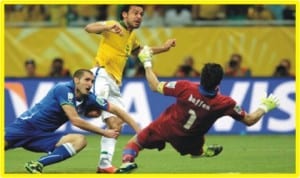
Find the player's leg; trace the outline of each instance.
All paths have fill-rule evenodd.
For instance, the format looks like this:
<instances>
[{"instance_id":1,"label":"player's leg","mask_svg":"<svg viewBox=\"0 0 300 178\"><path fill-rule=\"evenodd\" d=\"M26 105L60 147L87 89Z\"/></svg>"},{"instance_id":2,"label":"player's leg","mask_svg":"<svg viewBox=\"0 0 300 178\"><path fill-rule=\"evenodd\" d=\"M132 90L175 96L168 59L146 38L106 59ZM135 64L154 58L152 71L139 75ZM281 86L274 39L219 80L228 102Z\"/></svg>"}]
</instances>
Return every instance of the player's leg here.
<instances>
[{"instance_id":1,"label":"player's leg","mask_svg":"<svg viewBox=\"0 0 300 178\"><path fill-rule=\"evenodd\" d=\"M113 79L106 73L105 69L101 68L95 68L91 70L94 73L95 77L95 82L92 91L99 97L105 98L106 99L111 103L113 103L118 106L122 108L124 108L124 106L120 96L121 96L119 87ZM116 169L112 164L112 159L114 154L116 142L117 140L113 138L109 138L102 136L100 143L101 142L100 148L101 147L98 166L97 169L97 173L113 173L117 170ZM114 115L110 113L106 112L103 111L101 117L106 124L108 128L115 128L119 130L120 132L122 125L122 121L119 119Z\"/></svg>"},{"instance_id":2,"label":"player's leg","mask_svg":"<svg viewBox=\"0 0 300 178\"><path fill-rule=\"evenodd\" d=\"M108 138L104 136L102 136L101 141L101 146L99 161L97 171L97 173L115 173L117 169L117 168L112 165L112 161L115 150L117 139L112 138ZM121 132L123 123L123 121L114 115L108 112L102 112L102 117L108 128L113 129L115 129ZM113 94L116 92L110 92L111 97L108 97L108 102L112 103L125 110L122 99L121 100L120 93L118 97Z\"/></svg>"},{"instance_id":3,"label":"player's leg","mask_svg":"<svg viewBox=\"0 0 300 178\"><path fill-rule=\"evenodd\" d=\"M136 135L132 137L127 143L124 149L123 150L122 161L123 163L130 162L134 162L136 157L138 156L138 153L144 148L138 143L137 139L137 135ZM141 132L142 136L143 135L145 134Z\"/></svg>"},{"instance_id":4,"label":"player's leg","mask_svg":"<svg viewBox=\"0 0 300 178\"><path fill-rule=\"evenodd\" d=\"M28 172L33 173L41 173L44 167L64 160L69 158L73 156L80 151L85 147L87 143L85 138L83 135L79 134L72 134L64 135L64 136L59 133L56 134L52 133L49 133L41 135L35 139L37 139L37 140L23 147L26 149L37 152L48 152L48 154L41 157L36 161L31 161L26 163L25 166Z\"/></svg>"},{"instance_id":5,"label":"player's leg","mask_svg":"<svg viewBox=\"0 0 300 178\"><path fill-rule=\"evenodd\" d=\"M101 147L99 161L98 166L97 173L112 173L116 172L117 168L112 165L112 161L115 150L117 139L105 137L106 136L102 136L101 141ZM120 132L121 132L123 121L117 117L113 116L109 116L111 117L105 118L104 122L105 122L108 128L112 129L116 129ZM104 117L107 113L103 113Z\"/></svg>"},{"instance_id":6,"label":"player's leg","mask_svg":"<svg viewBox=\"0 0 300 178\"><path fill-rule=\"evenodd\" d=\"M137 135L135 135L128 141L124 149L123 150L122 160L122 164L118 169L116 172L117 173L128 173L137 168L137 164L134 162L136 157L138 156L138 154L143 148L137 141ZM144 135L145 133L140 132L140 134Z\"/></svg>"},{"instance_id":7,"label":"player's leg","mask_svg":"<svg viewBox=\"0 0 300 178\"><path fill-rule=\"evenodd\" d=\"M203 154L200 156L209 157L213 157L218 155L222 152L223 148L222 146L218 144L214 144L208 145L204 144L203 149Z\"/></svg>"},{"instance_id":8,"label":"player's leg","mask_svg":"<svg viewBox=\"0 0 300 178\"><path fill-rule=\"evenodd\" d=\"M26 148L27 144L36 141L37 139L35 136L37 135L36 131L31 126L24 123L25 124L21 124L20 122L18 122L10 125L5 128L5 150L11 149L14 148L22 147ZM43 165L40 163L36 163L38 164L33 165L31 171L28 172L37 173L41 173L43 168Z\"/></svg>"},{"instance_id":9,"label":"player's leg","mask_svg":"<svg viewBox=\"0 0 300 178\"><path fill-rule=\"evenodd\" d=\"M221 145L217 144L213 144L209 145L205 144L204 136L201 137L203 138L197 138L197 137L192 139L191 142L192 143L198 143L196 144L188 144L192 146L191 147L189 153L190 155L191 153L192 158L205 157L213 157L218 155L222 152L223 148Z\"/></svg>"},{"instance_id":10,"label":"player's leg","mask_svg":"<svg viewBox=\"0 0 300 178\"><path fill-rule=\"evenodd\" d=\"M39 159L39 163L40 162L45 166L58 162L62 161L73 156L84 148L87 144L86 138L83 135L79 134L69 134L64 136L56 143L55 148L52 152L45 156L43 156Z\"/></svg>"},{"instance_id":11,"label":"player's leg","mask_svg":"<svg viewBox=\"0 0 300 178\"><path fill-rule=\"evenodd\" d=\"M148 149L156 149L161 150L165 148L165 141L161 135L160 136L161 131L158 131L157 128L158 128L155 121L141 131L135 136L130 139L123 150L122 161L123 164L118 169L117 173L128 173L132 171L137 168L137 164L134 162L136 157L138 156L139 152L145 148Z\"/></svg>"},{"instance_id":12,"label":"player's leg","mask_svg":"<svg viewBox=\"0 0 300 178\"><path fill-rule=\"evenodd\" d=\"M23 145L30 141L33 135L35 134L33 134L35 131L33 127L25 123L17 122L15 122L5 127L5 150L13 149L14 148L23 147Z\"/></svg>"}]
</instances>

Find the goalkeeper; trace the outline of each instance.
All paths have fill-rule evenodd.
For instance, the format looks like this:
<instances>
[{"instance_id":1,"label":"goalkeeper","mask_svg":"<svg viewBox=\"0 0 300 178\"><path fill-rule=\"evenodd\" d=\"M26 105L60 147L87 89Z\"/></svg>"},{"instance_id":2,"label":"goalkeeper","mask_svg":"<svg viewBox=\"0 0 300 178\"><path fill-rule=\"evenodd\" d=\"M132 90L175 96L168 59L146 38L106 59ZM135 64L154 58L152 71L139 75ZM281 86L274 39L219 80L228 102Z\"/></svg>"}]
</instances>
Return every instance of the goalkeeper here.
<instances>
[{"instance_id":1,"label":"goalkeeper","mask_svg":"<svg viewBox=\"0 0 300 178\"><path fill-rule=\"evenodd\" d=\"M137 164L134 162L140 151L145 148L150 149L156 149L160 150L164 149L166 142L170 143L174 149L182 155L190 155L193 157L210 157L218 155L224 148L220 145L214 144L208 146L204 144L204 136L212 126L217 119L226 115L230 116L234 119L243 123L249 127L259 121L263 115L275 108L279 105L279 99L271 93L268 97L261 98L261 102L256 110L249 114L240 107L231 97L222 95L219 91L219 85L223 77L223 70L220 64L210 63L205 64L201 72L200 84L184 80L160 82L152 70L152 62L151 64L152 54L151 49L146 46L139 54L139 59L144 65L147 80L150 87L153 91L163 94L163 95L176 97L177 101L166 109L163 113L148 126L141 131L128 142L123 151L122 161L123 163L117 172L120 173L127 173L138 167Z\"/></svg>"}]
</instances>

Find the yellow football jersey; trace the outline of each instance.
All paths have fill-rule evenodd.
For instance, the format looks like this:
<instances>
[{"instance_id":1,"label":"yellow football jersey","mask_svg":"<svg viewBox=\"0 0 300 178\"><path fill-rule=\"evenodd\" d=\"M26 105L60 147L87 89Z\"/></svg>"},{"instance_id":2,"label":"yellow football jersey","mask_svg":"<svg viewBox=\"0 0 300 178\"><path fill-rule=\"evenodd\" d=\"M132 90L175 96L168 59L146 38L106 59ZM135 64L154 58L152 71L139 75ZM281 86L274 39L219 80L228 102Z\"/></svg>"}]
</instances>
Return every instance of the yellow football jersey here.
<instances>
[{"instance_id":1,"label":"yellow football jersey","mask_svg":"<svg viewBox=\"0 0 300 178\"><path fill-rule=\"evenodd\" d=\"M127 30L125 26L121 24L123 32L123 34L122 35L107 31L101 33L102 37L100 41L100 42L95 60L96 64L97 65L105 68L106 71L116 79L119 84L121 83L122 79L123 70L124 70L128 57L131 53L133 50L137 49L140 45L139 41L138 41L134 32L134 31L131 32ZM112 20L109 21L101 22L100 23L110 24L119 23L119 22Z\"/></svg>"}]
</instances>

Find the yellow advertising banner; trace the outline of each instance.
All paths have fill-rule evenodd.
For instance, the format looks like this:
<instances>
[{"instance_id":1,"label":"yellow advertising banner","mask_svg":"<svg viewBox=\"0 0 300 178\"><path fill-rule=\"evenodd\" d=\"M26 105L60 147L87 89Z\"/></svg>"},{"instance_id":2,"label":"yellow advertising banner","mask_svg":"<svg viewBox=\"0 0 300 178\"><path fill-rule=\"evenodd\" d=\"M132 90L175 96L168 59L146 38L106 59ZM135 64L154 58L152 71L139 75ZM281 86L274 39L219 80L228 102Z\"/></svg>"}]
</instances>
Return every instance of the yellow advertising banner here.
<instances>
[{"instance_id":1,"label":"yellow advertising banner","mask_svg":"<svg viewBox=\"0 0 300 178\"><path fill-rule=\"evenodd\" d=\"M159 28L142 28L137 31L137 35L143 45L157 46L162 45L168 38L175 38L177 43L176 47L165 53L156 55L153 60L155 72L160 76L165 77L173 76L174 72L179 65L183 63L184 58L191 55L195 61L195 68L200 70L203 64L209 62L217 62L226 66L232 53L239 53L243 58L242 65L250 68L253 76L271 76L276 67L281 59L286 58L291 60L292 67L291 71L295 73L295 27L263 26L231 27L218 27L197 27ZM47 76L50 71L51 62L54 58L59 57L63 59L65 63L65 67L70 69L72 73L79 68L92 68L94 59L101 35L89 34L82 28L5 28L5 35L4 49L5 55L5 77L20 77L25 76L24 62L30 58L34 59L37 64L37 71L40 76Z\"/></svg>"}]
</instances>

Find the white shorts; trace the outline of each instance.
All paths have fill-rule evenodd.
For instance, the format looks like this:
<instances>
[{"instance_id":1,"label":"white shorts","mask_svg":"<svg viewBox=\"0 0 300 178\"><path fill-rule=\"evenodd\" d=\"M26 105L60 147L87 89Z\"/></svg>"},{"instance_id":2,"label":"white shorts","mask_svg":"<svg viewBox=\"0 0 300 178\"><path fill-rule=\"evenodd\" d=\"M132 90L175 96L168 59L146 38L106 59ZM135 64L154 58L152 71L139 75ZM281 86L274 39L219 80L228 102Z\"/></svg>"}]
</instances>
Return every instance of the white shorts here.
<instances>
[{"instance_id":1,"label":"white shorts","mask_svg":"<svg viewBox=\"0 0 300 178\"><path fill-rule=\"evenodd\" d=\"M123 101L121 97L120 88L118 84L116 82L113 77L106 72L105 68L101 67L96 67L91 69L95 77L95 81L93 87L91 91L96 95L99 97L107 99L108 102L118 106L119 107L124 110L125 110L124 102ZM112 116L116 116L114 114L104 111L103 111L101 116L103 121L104 120Z\"/></svg>"}]
</instances>

